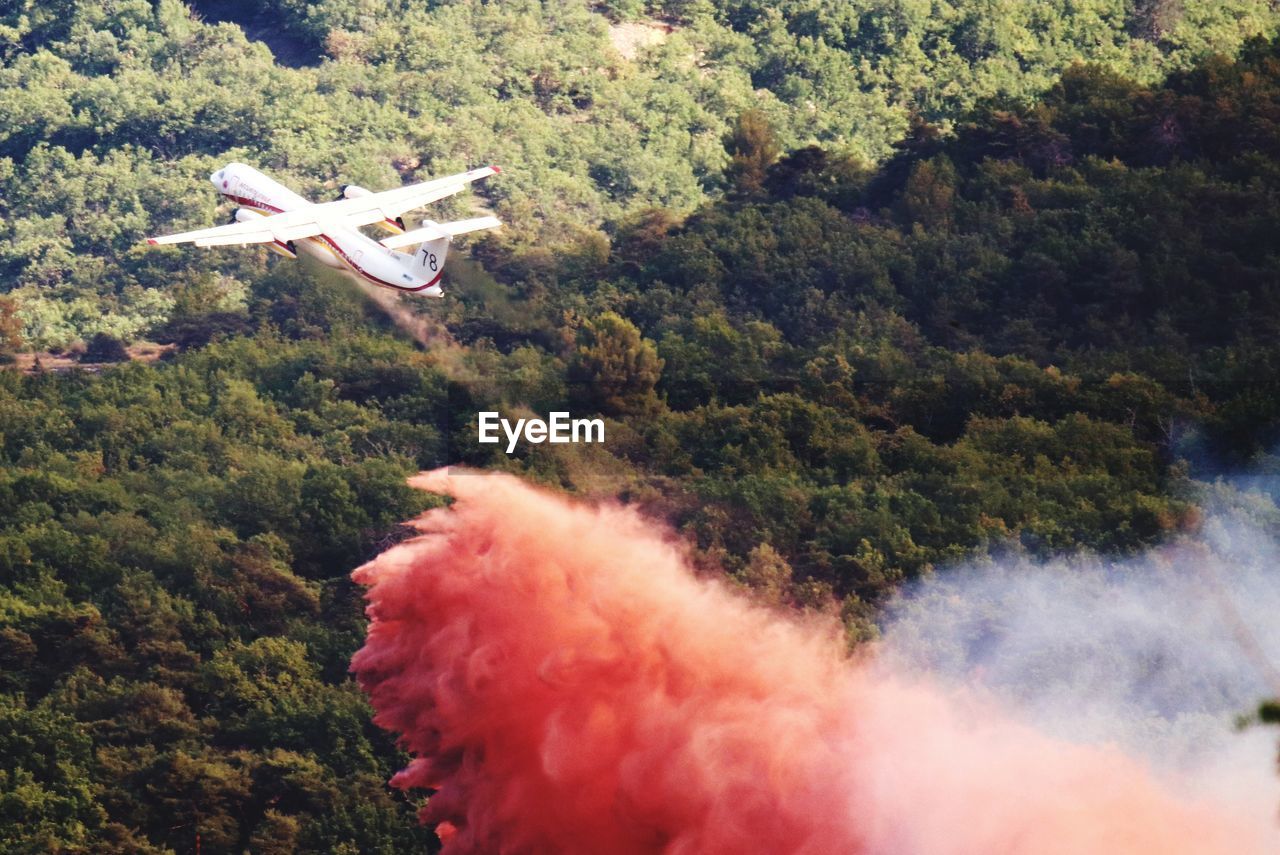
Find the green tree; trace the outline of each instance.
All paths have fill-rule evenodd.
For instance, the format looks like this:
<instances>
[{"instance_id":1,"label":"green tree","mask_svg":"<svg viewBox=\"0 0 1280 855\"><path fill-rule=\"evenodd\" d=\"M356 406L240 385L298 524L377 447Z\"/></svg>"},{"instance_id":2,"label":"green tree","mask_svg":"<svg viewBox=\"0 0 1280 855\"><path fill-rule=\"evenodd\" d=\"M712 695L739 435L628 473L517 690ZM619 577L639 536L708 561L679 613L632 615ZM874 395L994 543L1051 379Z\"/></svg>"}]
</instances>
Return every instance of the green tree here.
<instances>
[{"instance_id":1,"label":"green tree","mask_svg":"<svg viewBox=\"0 0 1280 855\"><path fill-rule=\"evenodd\" d=\"M726 136L725 147L731 159L726 169L726 178L737 192L744 195L754 195L762 189L768 169L778 158L781 152L779 141L767 117L760 110L748 110L740 114L730 133Z\"/></svg>"},{"instance_id":2,"label":"green tree","mask_svg":"<svg viewBox=\"0 0 1280 855\"><path fill-rule=\"evenodd\" d=\"M655 391L664 364L652 342L642 337L637 326L611 311L584 323L579 331L577 347L569 363L569 376L574 397L585 405L611 415L633 415L653 411L659 404Z\"/></svg>"},{"instance_id":3,"label":"green tree","mask_svg":"<svg viewBox=\"0 0 1280 855\"><path fill-rule=\"evenodd\" d=\"M0 297L0 359L11 356L23 347L23 324L18 312L17 304L13 299Z\"/></svg>"}]
</instances>

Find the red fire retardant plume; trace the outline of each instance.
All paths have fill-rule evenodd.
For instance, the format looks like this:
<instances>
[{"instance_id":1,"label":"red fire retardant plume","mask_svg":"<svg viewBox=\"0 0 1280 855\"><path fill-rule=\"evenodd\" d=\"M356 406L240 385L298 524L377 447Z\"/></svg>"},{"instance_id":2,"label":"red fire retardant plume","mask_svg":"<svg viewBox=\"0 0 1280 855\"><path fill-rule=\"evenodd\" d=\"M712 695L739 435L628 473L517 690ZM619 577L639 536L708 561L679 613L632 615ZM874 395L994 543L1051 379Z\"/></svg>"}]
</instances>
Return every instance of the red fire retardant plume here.
<instances>
[{"instance_id":1,"label":"red fire retardant plume","mask_svg":"<svg viewBox=\"0 0 1280 855\"><path fill-rule=\"evenodd\" d=\"M453 507L428 512L414 523L423 534L388 551L352 574L368 591L370 628L352 668L373 702L377 724L398 734L415 759L392 780L395 787L436 789L422 815L439 830L447 853L844 853L1001 855L1262 853L1265 824L1246 822L1224 808L1176 796L1120 751L1068 745L1014 723L976 701L872 673L843 657L834 633L779 617L691 574L679 548L653 526L625 508L586 506L536 490L507 475L419 475L411 484L454 497Z\"/></svg>"}]
</instances>

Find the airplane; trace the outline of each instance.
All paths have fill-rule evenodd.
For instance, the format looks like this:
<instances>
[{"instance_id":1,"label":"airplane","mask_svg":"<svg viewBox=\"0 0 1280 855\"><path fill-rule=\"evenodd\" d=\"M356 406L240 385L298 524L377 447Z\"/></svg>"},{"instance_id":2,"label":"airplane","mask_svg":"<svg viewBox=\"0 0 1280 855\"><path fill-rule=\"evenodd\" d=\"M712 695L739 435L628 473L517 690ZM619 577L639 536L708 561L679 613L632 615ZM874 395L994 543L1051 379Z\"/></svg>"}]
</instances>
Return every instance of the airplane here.
<instances>
[{"instance_id":1,"label":"airplane","mask_svg":"<svg viewBox=\"0 0 1280 855\"><path fill-rule=\"evenodd\" d=\"M295 258L300 250L331 267L347 270L377 286L434 297L443 297L440 281L449 244L455 236L502 225L496 217L488 216L446 223L423 220L419 229L406 230L402 214L460 192L468 183L502 172L497 166L488 166L455 175L375 193L355 185L344 185L337 201L313 203L255 169L242 163L230 163L209 176L220 195L239 204L228 225L146 239L151 246L190 242L198 246L242 245L261 242L284 257ZM378 242L358 230L360 226L376 224L392 234ZM415 244L420 246L411 253L400 249Z\"/></svg>"}]
</instances>

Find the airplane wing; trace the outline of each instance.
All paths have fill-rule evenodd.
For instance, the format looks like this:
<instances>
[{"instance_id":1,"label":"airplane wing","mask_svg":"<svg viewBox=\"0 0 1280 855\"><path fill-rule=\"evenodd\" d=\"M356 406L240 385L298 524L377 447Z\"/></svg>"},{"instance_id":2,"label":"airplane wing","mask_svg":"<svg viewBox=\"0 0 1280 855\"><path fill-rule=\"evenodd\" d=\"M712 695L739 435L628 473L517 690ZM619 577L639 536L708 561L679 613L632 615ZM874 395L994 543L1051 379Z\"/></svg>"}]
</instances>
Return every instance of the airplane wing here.
<instances>
[{"instance_id":1,"label":"airplane wing","mask_svg":"<svg viewBox=\"0 0 1280 855\"><path fill-rule=\"evenodd\" d=\"M378 222L385 218L393 219L406 212L460 192L467 184L500 172L497 166L487 166L460 174L371 194L366 196L329 203L325 206L347 206L343 209L345 216L358 218L361 225Z\"/></svg>"},{"instance_id":2,"label":"airplane wing","mask_svg":"<svg viewBox=\"0 0 1280 855\"><path fill-rule=\"evenodd\" d=\"M161 245L191 242L198 246L235 245L269 242L275 239L272 230L265 227L265 217L256 221L240 222L222 226L151 238L146 239L149 245Z\"/></svg>"},{"instance_id":3,"label":"airplane wing","mask_svg":"<svg viewBox=\"0 0 1280 855\"><path fill-rule=\"evenodd\" d=\"M456 236L479 230L498 227L502 224L496 217L487 216L445 223L438 223L430 221L423 221L423 227L385 238L379 241L384 246L393 249L427 241Z\"/></svg>"},{"instance_id":4,"label":"airplane wing","mask_svg":"<svg viewBox=\"0 0 1280 855\"><path fill-rule=\"evenodd\" d=\"M191 242L198 246L237 245L278 241L283 243L317 235L333 227L355 227L392 219L408 211L460 192L468 183L500 172L499 167L489 166L459 174L358 197L329 202L227 225L147 239L149 244L158 245Z\"/></svg>"}]
</instances>

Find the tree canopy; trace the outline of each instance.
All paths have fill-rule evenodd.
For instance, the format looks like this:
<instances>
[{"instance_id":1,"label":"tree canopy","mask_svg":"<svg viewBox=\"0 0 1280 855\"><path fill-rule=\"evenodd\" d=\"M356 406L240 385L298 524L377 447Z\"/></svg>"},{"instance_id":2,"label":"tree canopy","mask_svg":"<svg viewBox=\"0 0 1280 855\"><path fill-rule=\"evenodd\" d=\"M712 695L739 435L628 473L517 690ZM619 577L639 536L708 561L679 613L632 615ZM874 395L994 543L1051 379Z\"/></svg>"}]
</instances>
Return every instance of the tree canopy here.
<instances>
[{"instance_id":1,"label":"tree canopy","mask_svg":"<svg viewBox=\"0 0 1280 855\"><path fill-rule=\"evenodd\" d=\"M1280 233L1280 44L1272 40L1280 14L1263 0L734 2L722 0L412 4L383 0L219 4L67 0L8 4L0 20L0 356L52 347L81 355L83 369L0 371L0 710L0 849L17 852L287 851L400 852L434 846L409 800L384 784L405 759L379 730L345 669L365 627L348 571L405 534L398 524L432 502L403 485L409 472L454 463L504 469L591 497L621 498L668 522L699 562L777 605L837 615L853 644L874 635L876 610L899 585L958 559L1011 550L1040 558L1079 548L1124 554L1198 525L1195 478L1261 463L1280 438ZM460 248L447 273L447 300L397 304L395 322L341 276L254 250L141 249L144 234L212 223L220 215L205 176L229 159L247 160L320 200L348 181L375 188L490 161L511 165L479 195L451 200L442 215L491 207L509 228ZM604 446L478 446L476 409L544 413L565 407L607 423ZM164 359L105 366L142 338L172 346ZM617 26L641 22L660 35L623 53Z\"/></svg>"}]
</instances>

